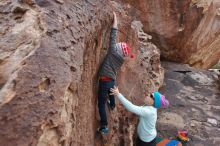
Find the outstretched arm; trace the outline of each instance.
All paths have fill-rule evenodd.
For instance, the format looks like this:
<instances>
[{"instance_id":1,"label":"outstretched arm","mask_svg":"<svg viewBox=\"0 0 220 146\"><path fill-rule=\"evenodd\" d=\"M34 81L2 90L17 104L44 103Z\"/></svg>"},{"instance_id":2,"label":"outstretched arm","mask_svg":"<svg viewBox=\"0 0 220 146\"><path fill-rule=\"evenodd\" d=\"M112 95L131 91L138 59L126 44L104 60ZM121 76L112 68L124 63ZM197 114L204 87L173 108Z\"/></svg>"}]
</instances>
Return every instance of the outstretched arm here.
<instances>
[{"instance_id":1,"label":"outstretched arm","mask_svg":"<svg viewBox=\"0 0 220 146\"><path fill-rule=\"evenodd\" d=\"M113 12L114 17L113 28L117 29L117 16L115 12Z\"/></svg>"},{"instance_id":2,"label":"outstretched arm","mask_svg":"<svg viewBox=\"0 0 220 146\"><path fill-rule=\"evenodd\" d=\"M109 50L107 51L114 51L115 45L116 45L117 33L117 29L118 29L117 25L118 21L117 23L117 17L115 12L113 12L114 18L113 24L110 35Z\"/></svg>"},{"instance_id":3,"label":"outstretched arm","mask_svg":"<svg viewBox=\"0 0 220 146\"><path fill-rule=\"evenodd\" d=\"M133 104L128 100L119 92L118 87L115 87L110 89L112 93L111 94L116 96L121 102L127 110L140 116L144 116L148 115L149 111L145 108L141 106L137 106Z\"/></svg>"}]
</instances>

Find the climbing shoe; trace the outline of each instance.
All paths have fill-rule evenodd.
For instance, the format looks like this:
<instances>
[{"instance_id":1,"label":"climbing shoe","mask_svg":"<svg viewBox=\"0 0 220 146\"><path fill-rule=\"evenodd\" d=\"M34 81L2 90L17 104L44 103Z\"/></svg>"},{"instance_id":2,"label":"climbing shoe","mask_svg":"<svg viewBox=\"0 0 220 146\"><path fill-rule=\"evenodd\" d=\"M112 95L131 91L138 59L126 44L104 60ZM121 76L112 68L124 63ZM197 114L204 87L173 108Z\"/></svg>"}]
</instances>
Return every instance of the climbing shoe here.
<instances>
[{"instance_id":1,"label":"climbing shoe","mask_svg":"<svg viewBox=\"0 0 220 146\"><path fill-rule=\"evenodd\" d=\"M103 126L101 127L100 127L98 131L102 133L102 134L106 134L110 131L109 130L107 126Z\"/></svg>"}]
</instances>

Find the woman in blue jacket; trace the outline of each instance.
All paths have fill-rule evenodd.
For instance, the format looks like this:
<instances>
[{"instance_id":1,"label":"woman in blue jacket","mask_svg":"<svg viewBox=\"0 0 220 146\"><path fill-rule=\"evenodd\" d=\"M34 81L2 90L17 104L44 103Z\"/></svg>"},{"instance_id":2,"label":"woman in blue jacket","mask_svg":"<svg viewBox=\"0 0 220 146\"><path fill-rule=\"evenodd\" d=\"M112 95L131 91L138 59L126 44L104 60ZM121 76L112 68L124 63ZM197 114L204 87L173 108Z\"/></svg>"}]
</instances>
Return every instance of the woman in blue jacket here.
<instances>
[{"instance_id":1,"label":"woman in blue jacket","mask_svg":"<svg viewBox=\"0 0 220 146\"><path fill-rule=\"evenodd\" d=\"M156 146L156 139L157 133L156 128L157 112L157 108L163 107L167 107L169 104L168 100L165 99L165 96L164 96L158 92L154 92L149 96L146 97L146 104L142 106L137 106L133 104L128 100L119 92L118 87L113 87L115 88L111 88L111 94L116 96L124 106L127 110L139 116L139 121L137 129L137 133L138 135L136 143L137 146Z\"/></svg>"}]
</instances>

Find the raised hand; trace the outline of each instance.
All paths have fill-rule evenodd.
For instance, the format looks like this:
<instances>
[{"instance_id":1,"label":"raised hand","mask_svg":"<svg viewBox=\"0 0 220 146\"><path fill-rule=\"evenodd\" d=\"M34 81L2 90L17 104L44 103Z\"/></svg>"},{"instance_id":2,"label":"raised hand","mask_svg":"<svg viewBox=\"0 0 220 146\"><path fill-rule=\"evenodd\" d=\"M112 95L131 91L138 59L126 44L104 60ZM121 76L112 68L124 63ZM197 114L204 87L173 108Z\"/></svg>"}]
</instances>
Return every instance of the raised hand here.
<instances>
[{"instance_id":1,"label":"raised hand","mask_svg":"<svg viewBox=\"0 0 220 146\"><path fill-rule=\"evenodd\" d=\"M118 96L120 93L117 86L114 86L114 88L111 88L110 91L111 91L110 95L114 95Z\"/></svg>"},{"instance_id":2,"label":"raised hand","mask_svg":"<svg viewBox=\"0 0 220 146\"><path fill-rule=\"evenodd\" d=\"M117 16L115 12L113 12L114 18L113 24L113 28L116 28L117 30Z\"/></svg>"}]
</instances>

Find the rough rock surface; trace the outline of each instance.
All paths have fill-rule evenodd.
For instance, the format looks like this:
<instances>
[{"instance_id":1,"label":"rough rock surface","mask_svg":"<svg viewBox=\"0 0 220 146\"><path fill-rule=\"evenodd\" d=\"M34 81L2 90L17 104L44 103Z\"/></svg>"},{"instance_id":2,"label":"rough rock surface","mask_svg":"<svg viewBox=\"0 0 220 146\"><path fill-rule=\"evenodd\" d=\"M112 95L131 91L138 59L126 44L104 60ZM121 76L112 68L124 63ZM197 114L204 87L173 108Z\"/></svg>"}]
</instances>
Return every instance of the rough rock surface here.
<instances>
[{"instance_id":1,"label":"rough rock surface","mask_svg":"<svg viewBox=\"0 0 220 146\"><path fill-rule=\"evenodd\" d=\"M45 146L51 145L55 146L62 145L89 145L94 142L94 136L97 120L95 117L96 98L95 91L95 76L99 62L101 49L106 48L107 41L105 35L109 34L111 19L108 9L99 9L107 6L107 1L100 2L96 0L92 3L84 1L66 1L62 4L60 1L46 0L32 0L14 1L5 0L0 2L1 29L0 52L1 59L0 72L1 87L0 96L1 103L0 112L1 117L0 122L1 127L0 136L1 134L0 143L5 146L26 146L30 145ZM96 7L97 1L99 7Z\"/></svg>"},{"instance_id":2,"label":"rough rock surface","mask_svg":"<svg viewBox=\"0 0 220 146\"><path fill-rule=\"evenodd\" d=\"M191 68L187 65L182 65L174 63L167 62L163 62L162 65L165 69L165 78L163 86L160 90L170 101L170 107L167 109L159 111L158 120L158 130L160 134L166 137L171 137L175 138L177 131L184 129L188 131L189 136L190 140L187 144L189 146L220 146L220 137L219 139L220 132L220 93L220 84L219 79L220 72L207 71L197 70Z\"/></svg>"},{"instance_id":3,"label":"rough rock surface","mask_svg":"<svg viewBox=\"0 0 220 146\"><path fill-rule=\"evenodd\" d=\"M164 59L186 63L198 68L209 68L216 64L220 58L220 45L219 41L220 37L219 33L220 33L220 0L186 0L182 1L164 0L123 0L122 2L127 4L128 10L128 15L130 15L134 18L140 19L144 26L144 31L149 34L153 36L152 40L155 45L161 50L161 54Z\"/></svg>"},{"instance_id":4,"label":"rough rock surface","mask_svg":"<svg viewBox=\"0 0 220 146\"><path fill-rule=\"evenodd\" d=\"M108 47L108 41L112 20L111 8L120 9L106 0L101 1L95 0L78 0L74 1L68 0L2 0L0 3L0 105L0 144L6 146L61 146L102 145L101 140L95 136L98 125L99 118L98 114L96 89L97 85L97 70L105 54ZM131 23L118 26L121 31L124 27L129 29L131 40L127 40L123 33L119 33L119 40L124 41L128 41L137 57L129 63L124 65L119 75L118 82L123 93L132 101L136 101L136 93L139 93L138 97L141 99L147 91L154 91L154 81L163 81L163 70L160 66L160 54L156 46L148 42L149 36L143 32L141 23L137 21L128 21ZM110 145L124 145L128 146L133 144L133 138L135 129L136 119L133 115L124 110L118 102L115 113L109 113L110 133L108 139ZM128 17L126 19L133 20Z\"/></svg>"}]
</instances>

